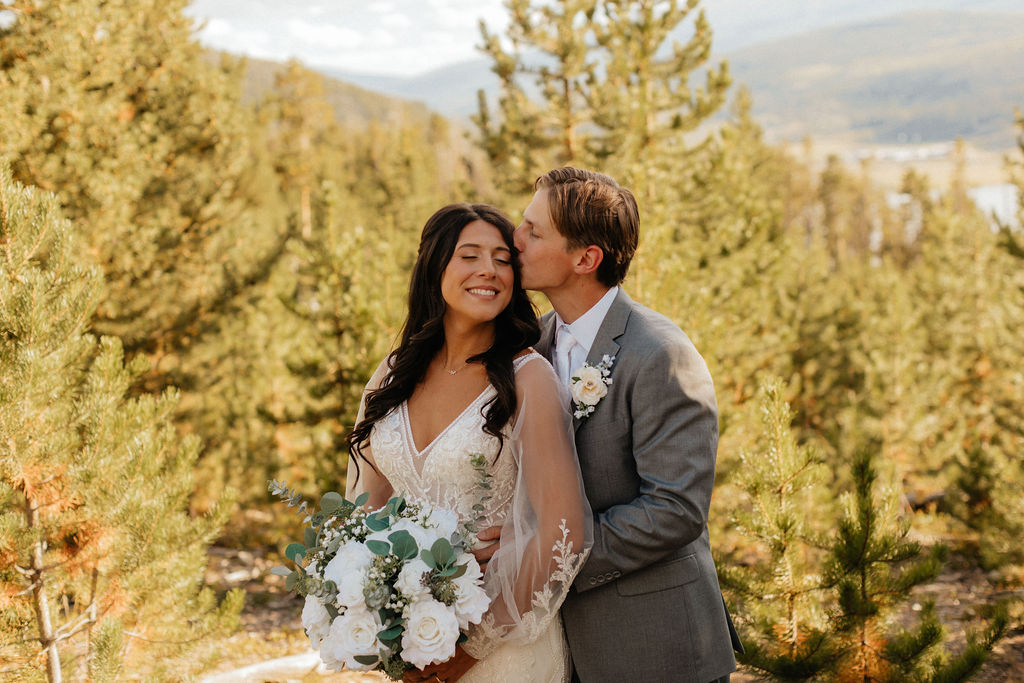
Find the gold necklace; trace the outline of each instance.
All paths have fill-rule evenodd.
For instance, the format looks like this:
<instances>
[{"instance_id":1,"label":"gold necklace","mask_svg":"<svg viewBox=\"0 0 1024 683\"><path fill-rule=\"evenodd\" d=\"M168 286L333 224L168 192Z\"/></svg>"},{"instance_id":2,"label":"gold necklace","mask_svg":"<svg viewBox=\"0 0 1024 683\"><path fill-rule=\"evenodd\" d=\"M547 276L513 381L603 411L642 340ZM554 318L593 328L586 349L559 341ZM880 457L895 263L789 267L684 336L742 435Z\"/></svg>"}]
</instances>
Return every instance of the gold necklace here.
<instances>
[{"instance_id":1,"label":"gold necklace","mask_svg":"<svg viewBox=\"0 0 1024 683\"><path fill-rule=\"evenodd\" d=\"M444 369L445 369L449 375L455 375L455 374L469 365L469 361L467 359L462 365L457 368L453 369L448 369L446 365Z\"/></svg>"}]
</instances>

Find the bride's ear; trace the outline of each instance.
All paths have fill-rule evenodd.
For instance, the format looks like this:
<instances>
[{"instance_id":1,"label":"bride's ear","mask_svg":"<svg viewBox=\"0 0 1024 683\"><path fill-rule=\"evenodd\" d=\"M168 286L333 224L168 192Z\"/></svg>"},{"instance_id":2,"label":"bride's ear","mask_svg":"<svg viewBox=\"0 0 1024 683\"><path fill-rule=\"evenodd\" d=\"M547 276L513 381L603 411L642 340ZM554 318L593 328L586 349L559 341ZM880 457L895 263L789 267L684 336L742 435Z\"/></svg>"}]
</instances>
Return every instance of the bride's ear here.
<instances>
[{"instance_id":1,"label":"bride's ear","mask_svg":"<svg viewBox=\"0 0 1024 683\"><path fill-rule=\"evenodd\" d=\"M580 252L578 257L574 266L574 272L580 275L588 274L596 271L603 260L603 250L599 247L595 245L589 245Z\"/></svg>"}]
</instances>

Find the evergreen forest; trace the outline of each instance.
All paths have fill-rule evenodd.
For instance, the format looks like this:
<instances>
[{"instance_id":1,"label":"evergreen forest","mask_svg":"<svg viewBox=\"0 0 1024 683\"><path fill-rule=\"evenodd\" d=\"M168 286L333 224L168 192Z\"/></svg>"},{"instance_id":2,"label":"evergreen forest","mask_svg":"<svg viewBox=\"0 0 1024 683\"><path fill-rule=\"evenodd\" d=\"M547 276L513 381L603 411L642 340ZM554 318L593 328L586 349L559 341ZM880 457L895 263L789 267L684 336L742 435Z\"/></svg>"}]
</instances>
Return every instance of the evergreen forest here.
<instances>
[{"instance_id":1,"label":"evergreen forest","mask_svg":"<svg viewBox=\"0 0 1024 683\"><path fill-rule=\"evenodd\" d=\"M713 33L698 0L507 0L508 34L481 32L479 42L501 84L498 98L483 97L469 126L361 91L358 115L340 103L336 85L296 61L274 67L254 87L252 63L202 48L183 0L0 0L0 9L14 18L0 27L0 681L193 680L216 667L254 597L208 581L211 553L225 548L277 559L302 522L268 494L267 480L281 480L311 499L345 486L347 445L364 385L399 336L419 231L435 209L455 201L492 202L518 223L538 174L565 164L601 170L633 190L640 206L641 246L624 286L634 299L671 317L694 340L716 380L721 438L709 528L724 592L747 651L739 659L744 681L971 681L999 647L1024 648L1021 599L1024 589L1024 316L1024 233L985 214L971 201L961 165L947 186L909 170L896 207L860 168L833 157L823 167L766 140L747 92L711 54ZM981 576L991 596L954 624L918 592L952 568ZM1007 110L1019 136L1007 142L1006 179L1024 199L1024 115ZM672 43L670 33L689 25L688 38ZM283 593L277 576L259 580Z\"/></svg>"}]
</instances>

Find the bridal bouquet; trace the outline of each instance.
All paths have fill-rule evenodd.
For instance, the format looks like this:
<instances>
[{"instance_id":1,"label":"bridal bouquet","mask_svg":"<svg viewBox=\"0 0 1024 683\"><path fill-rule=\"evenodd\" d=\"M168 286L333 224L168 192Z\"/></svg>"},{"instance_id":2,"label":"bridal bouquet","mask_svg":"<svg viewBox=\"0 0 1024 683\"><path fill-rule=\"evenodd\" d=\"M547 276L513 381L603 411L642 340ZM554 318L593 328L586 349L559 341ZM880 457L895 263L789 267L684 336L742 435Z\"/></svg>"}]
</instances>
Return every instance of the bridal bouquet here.
<instances>
[{"instance_id":1,"label":"bridal bouquet","mask_svg":"<svg viewBox=\"0 0 1024 683\"><path fill-rule=\"evenodd\" d=\"M281 482L272 481L269 490L307 515L303 543L291 543L284 553L298 568L276 567L271 572L286 577L286 589L306 598L301 621L314 649L318 649L322 660L332 670L379 670L398 681L407 670L445 661L451 657L469 625L479 623L490 602L482 587L482 571L468 548L467 530L460 527L458 517L450 511L407 502L401 497L392 498L384 507L374 511L365 511L366 493L351 503L334 491L324 494L315 513Z\"/></svg>"}]
</instances>

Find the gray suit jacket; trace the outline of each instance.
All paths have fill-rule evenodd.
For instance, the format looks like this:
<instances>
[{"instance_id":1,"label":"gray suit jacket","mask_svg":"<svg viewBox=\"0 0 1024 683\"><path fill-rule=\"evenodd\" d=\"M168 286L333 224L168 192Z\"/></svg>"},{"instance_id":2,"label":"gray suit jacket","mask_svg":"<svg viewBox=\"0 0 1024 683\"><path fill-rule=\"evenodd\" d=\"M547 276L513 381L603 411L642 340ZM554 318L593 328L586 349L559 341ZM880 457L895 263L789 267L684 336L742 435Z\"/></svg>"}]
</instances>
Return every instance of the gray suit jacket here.
<instances>
[{"instance_id":1,"label":"gray suit jacket","mask_svg":"<svg viewBox=\"0 0 1024 683\"><path fill-rule=\"evenodd\" d=\"M611 372L613 383L590 417L576 421L576 442L585 489L595 515L595 544L561 610L576 673L582 683L619 683L623 681L706 683L736 670L733 648L742 650L722 598L708 540L707 518L713 485L718 433L716 401L711 378L705 363L687 336L669 319L632 301L621 288L599 331L587 360L596 365L604 355L616 356ZM542 318L542 334L536 349L551 359L555 328L553 313Z\"/></svg>"}]
</instances>

